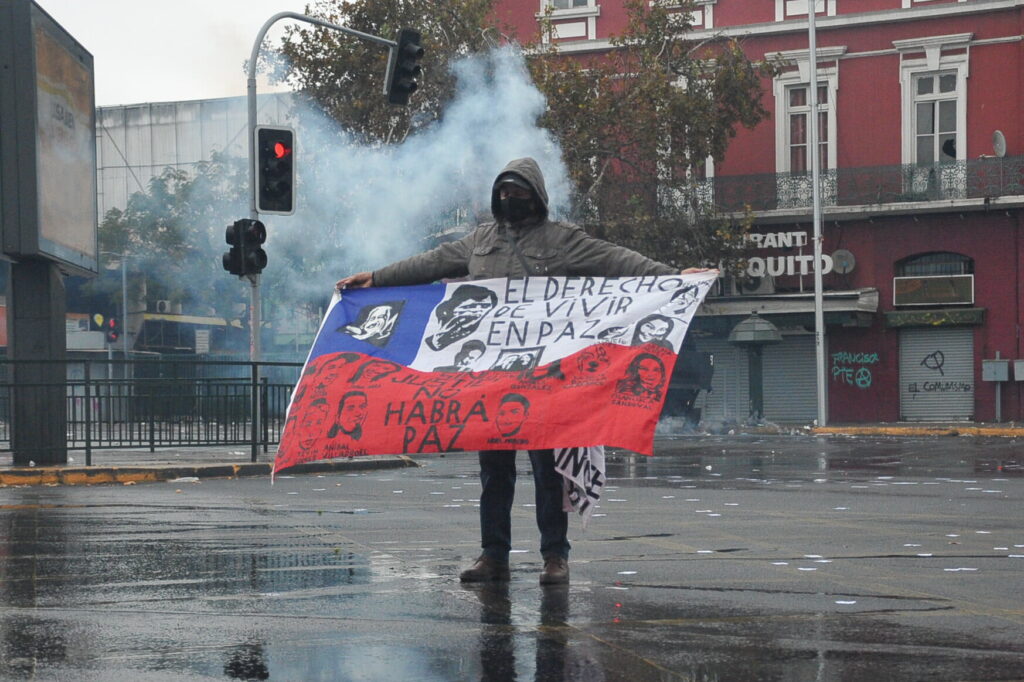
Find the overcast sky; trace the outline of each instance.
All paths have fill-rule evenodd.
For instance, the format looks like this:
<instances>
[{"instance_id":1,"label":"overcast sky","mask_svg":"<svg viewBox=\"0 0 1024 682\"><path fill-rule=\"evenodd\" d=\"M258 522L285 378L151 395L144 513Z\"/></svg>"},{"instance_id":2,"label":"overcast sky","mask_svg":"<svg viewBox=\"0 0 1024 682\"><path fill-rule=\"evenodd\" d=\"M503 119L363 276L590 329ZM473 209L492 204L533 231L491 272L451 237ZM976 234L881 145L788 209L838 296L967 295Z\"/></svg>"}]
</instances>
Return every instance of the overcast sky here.
<instances>
[{"instance_id":1,"label":"overcast sky","mask_svg":"<svg viewBox=\"0 0 1024 682\"><path fill-rule=\"evenodd\" d=\"M281 11L304 12L306 0L35 0L38 4L93 54L95 62L96 102L98 106L222 97L245 94L246 78L244 67L259 29L268 18ZM295 22L284 20L276 23L269 36L281 36L284 27ZM259 92L270 91L260 81Z\"/></svg>"}]
</instances>

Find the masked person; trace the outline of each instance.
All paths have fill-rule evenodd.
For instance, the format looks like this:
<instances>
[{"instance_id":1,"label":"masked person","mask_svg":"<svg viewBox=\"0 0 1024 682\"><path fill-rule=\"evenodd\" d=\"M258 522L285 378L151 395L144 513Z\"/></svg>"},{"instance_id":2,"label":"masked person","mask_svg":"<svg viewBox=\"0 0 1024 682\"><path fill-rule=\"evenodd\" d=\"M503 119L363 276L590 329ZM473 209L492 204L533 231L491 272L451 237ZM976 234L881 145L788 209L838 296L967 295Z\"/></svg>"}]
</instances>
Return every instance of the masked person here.
<instances>
[{"instance_id":1,"label":"masked person","mask_svg":"<svg viewBox=\"0 0 1024 682\"><path fill-rule=\"evenodd\" d=\"M639 276L680 274L677 269L650 259L632 250L592 237L577 226L548 219L548 197L541 169L531 157L511 161L498 175L492 187L491 206L494 222L483 223L465 237L371 272L361 272L338 280L337 287L404 286L427 283L446 278L482 279L504 277L549 276ZM511 515L516 477L515 450L492 450L479 452L481 471L480 523L483 552L474 564L459 575L462 582L509 580L510 573L508 560L511 546ZM529 450L536 490L536 517L541 536L541 553L545 564L539 580L543 585L569 582L568 514L563 510L563 483L555 467L553 450Z\"/></svg>"}]
</instances>

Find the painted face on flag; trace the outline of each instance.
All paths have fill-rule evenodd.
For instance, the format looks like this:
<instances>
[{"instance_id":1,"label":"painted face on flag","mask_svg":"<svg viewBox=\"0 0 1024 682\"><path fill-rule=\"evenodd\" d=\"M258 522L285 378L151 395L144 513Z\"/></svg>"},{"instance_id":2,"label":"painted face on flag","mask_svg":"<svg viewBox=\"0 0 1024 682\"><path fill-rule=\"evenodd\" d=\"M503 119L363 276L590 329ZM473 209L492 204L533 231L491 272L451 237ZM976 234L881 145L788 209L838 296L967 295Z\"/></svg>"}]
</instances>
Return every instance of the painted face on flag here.
<instances>
[{"instance_id":1,"label":"painted face on flag","mask_svg":"<svg viewBox=\"0 0 1024 682\"><path fill-rule=\"evenodd\" d=\"M662 364L654 358L645 358L638 364L637 371L640 384L647 390L655 390L659 388L664 380L664 368Z\"/></svg>"},{"instance_id":2,"label":"painted face on flag","mask_svg":"<svg viewBox=\"0 0 1024 682\"><path fill-rule=\"evenodd\" d=\"M529 414L529 400L518 393L509 393L502 398L495 420L496 425L500 434L507 437L514 435L519 431Z\"/></svg>"},{"instance_id":3,"label":"painted face on flag","mask_svg":"<svg viewBox=\"0 0 1024 682\"><path fill-rule=\"evenodd\" d=\"M456 288L450 298L438 304L434 312L436 318L440 324L440 328L426 340L427 346L434 350L440 350L470 334L477 329L481 321L497 304L497 295L489 289L475 285L467 284Z\"/></svg>"},{"instance_id":4,"label":"painted face on flag","mask_svg":"<svg viewBox=\"0 0 1024 682\"><path fill-rule=\"evenodd\" d=\"M667 338L673 327L672 320L662 315L655 314L646 317L638 323L633 338L632 345L642 345L646 343L652 343L666 347L670 347Z\"/></svg>"},{"instance_id":5,"label":"painted face on flag","mask_svg":"<svg viewBox=\"0 0 1024 682\"><path fill-rule=\"evenodd\" d=\"M337 331L351 336L356 339L370 343L378 347L385 347L389 341L393 330L398 320L404 302L390 302L372 306L368 306L360 311L355 323L341 327Z\"/></svg>"},{"instance_id":6,"label":"painted face on flag","mask_svg":"<svg viewBox=\"0 0 1024 682\"><path fill-rule=\"evenodd\" d=\"M362 391L349 391L343 395L339 402L335 417L335 421L328 434L328 438L335 438L341 433L349 436L358 441L362 435L362 426L366 419L368 408L368 401L366 393Z\"/></svg>"},{"instance_id":7,"label":"painted face on flag","mask_svg":"<svg viewBox=\"0 0 1024 682\"><path fill-rule=\"evenodd\" d=\"M304 450L310 449L323 432L323 426L327 418L328 410L328 403L326 399L319 398L312 401L304 412L300 426L300 432L299 447Z\"/></svg>"},{"instance_id":8,"label":"painted face on flag","mask_svg":"<svg viewBox=\"0 0 1024 682\"><path fill-rule=\"evenodd\" d=\"M618 394L640 398L646 401L659 399L666 374L664 362L653 353L641 353L632 360L627 368L625 377L617 383L616 390Z\"/></svg>"}]
</instances>

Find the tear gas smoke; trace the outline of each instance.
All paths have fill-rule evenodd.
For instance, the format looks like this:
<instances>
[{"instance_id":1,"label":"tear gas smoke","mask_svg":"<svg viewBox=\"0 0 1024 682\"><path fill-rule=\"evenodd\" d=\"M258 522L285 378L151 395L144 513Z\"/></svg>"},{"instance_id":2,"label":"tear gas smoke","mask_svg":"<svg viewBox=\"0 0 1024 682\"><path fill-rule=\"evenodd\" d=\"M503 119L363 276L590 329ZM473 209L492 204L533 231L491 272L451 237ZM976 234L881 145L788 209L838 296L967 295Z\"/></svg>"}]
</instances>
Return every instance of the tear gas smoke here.
<instances>
[{"instance_id":1,"label":"tear gas smoke","mask_svg":"<svg viewBox=\"0 0 1024 682\"><path fill-rule=\"evenodd\" d=\"M372 269L428 248L430 236L453 229L471 229L480 217L490 220L490 196L492 181L510 159L532 155L544 170L552 217L567 213L570 189L560 148L551 135L536 124L546 105L543 95L532 85L520 50L504 46L485 54L466 57L451 66L457 78L456 93L439 120L418 128L399 145L363 146L336 122L305 106L297 111L297 146L299 195L296 214L288 219L267 215L269 269L286 268L288 263L303 263L307 271L285 272L289 293L298 300L318 299L330 291L337 278L352 272Z\"/></svg>"},{"instance_id":2,"label":"tear gas smoke","mask_svg":"<svg viewBox=\"0 0 1024 682\"><path fill-rule=\"evenodd\" d=\"M509 160L529 155L537 160L545 174L552 217L564 216L568 211L570 188L558 143L536 123L547 105L542 94L532 85L522 53L510 46L461 59L452 65L457 89L439 120L421 124L399 144L367 145L346 128L296 97L295 109L284 122L267 107L261 107L260 123L292 125L296 130L298 193L294 216L266 215L268 264L262 275L263 317L281 331L310 332L314 329L339 277L363 270L371 270L430 247L439 233L469 230L490 215L490 191L493 180ZM133 198L143 207L156 206L157 220L166 220L184 235L187 245L172 255L165 250L130 247L132 268L145 273L149 291L141 296L185 301L194 313L233 317L249 298L249 284L233 281L220 267L225 225L248 214L245 160L225 155L201 174L203 181L190 184L180 207L175 196L170 209L162 205L177 189L176 179ZM384 97L377 91L363 97ZM306 349L292 348L301 357Z\"/></svg>"}]
</instances>

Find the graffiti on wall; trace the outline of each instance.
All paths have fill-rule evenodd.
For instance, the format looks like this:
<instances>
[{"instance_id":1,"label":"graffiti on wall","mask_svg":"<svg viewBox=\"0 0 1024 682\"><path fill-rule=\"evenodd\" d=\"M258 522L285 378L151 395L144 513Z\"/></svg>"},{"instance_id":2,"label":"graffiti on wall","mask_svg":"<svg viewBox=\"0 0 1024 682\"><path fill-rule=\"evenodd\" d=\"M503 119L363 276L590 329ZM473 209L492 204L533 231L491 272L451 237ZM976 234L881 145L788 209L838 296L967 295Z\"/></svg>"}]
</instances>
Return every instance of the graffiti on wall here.
<instances>
[{"instance_id":1,"label":"graffiti on wall","mask_svg":"<svg viewBox=\"0 0 1024 682\"><path fill-rule=\"evenodd\" d=\"M936 381L911 382L908 386L908 393L944 393L961 392L966 393L973 392L973 382L936 380ZM945 377L945 355L941 349L924 355L919 364L924 367L936 373L941 377Z\"/></svg>"},{"instance_id":2,"label":"graffiti on wall","mask_svg":"<svg viewBox=\"0 0 1024 682\"><path fill-rule=\"evenodd\" d=\"M870 366L878 364L879 360L879 353L872 353L840 351L832 353L832 378L834 382L855 387L862 390L870 388L873 382L873 378Z\"/></svg>"}]
</instances>

